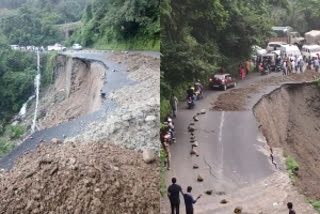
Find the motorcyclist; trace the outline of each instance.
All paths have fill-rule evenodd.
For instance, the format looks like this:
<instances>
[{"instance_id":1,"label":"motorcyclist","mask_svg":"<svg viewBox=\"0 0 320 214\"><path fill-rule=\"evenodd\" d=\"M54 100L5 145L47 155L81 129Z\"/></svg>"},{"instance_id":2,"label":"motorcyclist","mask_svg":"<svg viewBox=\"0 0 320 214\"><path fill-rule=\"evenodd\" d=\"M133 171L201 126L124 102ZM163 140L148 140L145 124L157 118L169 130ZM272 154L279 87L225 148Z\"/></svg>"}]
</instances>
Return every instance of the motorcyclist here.
<instances>
[{"instance_id":1,"label":"motorcyclist","mask_svg":"<svg viewBox=\"0 0 320 214\"><path fill-rule=\"evenodd\" d=\"M192 100L195 101L196 100L196 96L194 91L194 87L190 86L189 85L189 89L187 91L187 99L190 97L192 97Z\"/></svg>"},{"instance_id":2,"label":"motorcyclist","mask_svg":"<svg viewBox=\"0 0 320 214\"><path fill-rule=\"evenodd\" d=\"M199 91L202 96L203 91L203 87L199 79L195 82L194 86L196 91Z\"/></svg>"}]
</instances>

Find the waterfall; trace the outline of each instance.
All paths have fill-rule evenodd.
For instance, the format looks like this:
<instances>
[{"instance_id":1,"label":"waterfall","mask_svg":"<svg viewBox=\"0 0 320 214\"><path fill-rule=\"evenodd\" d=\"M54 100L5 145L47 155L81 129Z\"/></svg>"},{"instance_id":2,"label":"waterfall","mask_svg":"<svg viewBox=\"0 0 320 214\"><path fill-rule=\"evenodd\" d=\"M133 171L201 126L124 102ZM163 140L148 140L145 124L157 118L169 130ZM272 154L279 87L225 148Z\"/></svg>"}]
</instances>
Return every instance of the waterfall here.
<instances>
[{"instance_id":1,"label":"waterfall","mask_svg":"<svg viewBox=\"0 0 320 214\"><path fill-rule=\"evenodd\" d=\"M26 113L28 103L35 97L35 95L31 95L33 96L30 96L26 102L24 103L19 112L19 115L22 119Z\"/></svg>"},{"instance_id":2,"label":"waterfall","mask_svg":"<svg viewBox=\"0 0 320 214\"><path fill-rule=\"evenodd\" d=\"M36 102L35 109L34 117L33 122L31 129L31 133L33 133L35 131L36 125L37 113L39 101L39 95L40 81L41 77L40 66L40 54L41 53L37 52L37 74L34 81L35 89Z\"/></svg>"}]
</instances>

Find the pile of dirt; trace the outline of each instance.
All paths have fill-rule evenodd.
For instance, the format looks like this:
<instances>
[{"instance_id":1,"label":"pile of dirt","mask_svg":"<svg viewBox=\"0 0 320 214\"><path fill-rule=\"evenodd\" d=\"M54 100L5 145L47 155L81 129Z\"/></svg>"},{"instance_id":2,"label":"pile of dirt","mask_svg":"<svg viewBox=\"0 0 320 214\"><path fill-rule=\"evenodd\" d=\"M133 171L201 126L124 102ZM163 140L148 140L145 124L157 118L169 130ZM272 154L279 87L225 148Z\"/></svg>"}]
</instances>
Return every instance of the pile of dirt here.
<instances>
[{"instance_id":1,"label":"pile of dirt","mask_svg":"<svg viewBox=\"0 0 320 214\"><path fill-rule=\"evenodd\" d=\"M263 98L259 102L255 108L256 117L261 124L261 130L266 138L268 143L272 147L280 147L291 155L299 163L299 168L296 185L302 194L315 199L320 198L320 172L319 168L320 160L320 146L319 142L320 136L320 89L316 83L305 83L303 84L286 84Z\"/></svg>"},{"instance_id":2,"label":"pile of dirt","mask_svg":"<svg viewBox=\"0 0 320 214\"><path fill-rule=\"evenodd\" d=\"M247 88L243 88L233 89L219 96L212 106L211 110L218 111L244 111L248 110L246 106L251 94L259 93L264 87L269 86L278 86L286 82L296 82L311 81L320 78L320 73L312 71L308 71L303 73L295 73L289 76L274 76L267 78L261 80Z\"/></svg>"},{"instance_id":3,"label":"pile of dirt","mask_svg":"<svg viewBox=\"0 0 320 214\"><path fill-rule=\"evenodd\" d=\"M122 149L114 145L110 144L91 143L87 144L75 144L71 142L59 145L45 145L41 144L36 150L18 159L14 168L8 171L4 171L0 173L0 213L4 213L8 214L15 213L92 213L105 213L112 214L125 213L130 214L143 213L147 213L151 214L160 213L159 173L160 165L158 160L151 164L144 163L142 159L142 155L133 151Z\"/></svg>"},{"instance_id":4,"label":"pile of dirt","mask_svg":"<svg viewBox=\"0 0 320 214\"><path fill-rule=\"evenodd\" d=\"M160 95L160 88L158 87L160 83L160 59L142 55L139 53L132 54L120 53L114 53L109 59L127 65L126 69L130 72L128 78L138 83L136 84L124 87L113 92L108 97L119 105L117 108L112 114L108 115L106 120L95 122L89 125L85 133L80 136L78 136L73 140L82 142L93 141L116 142L117 144L129 149L133 149L137 151L142 151L145 149L149 149L157 153L159 152L159 147Z\"/></svg>"},{"instance_id":5,"label":"pile of dirt","mask_svg":"<svg viewBox=\"0 0 320 214\"><path fill-rule=\"evenodd\" d=\"M247 109L245 106L247 102L249 94L256 93L260 92L259 91L258 87L254 86L251 86L247 88L232 89L230 92L220 95L215 102L211 110L218 111L246 111Z\"/></svg>"}]
</instances>

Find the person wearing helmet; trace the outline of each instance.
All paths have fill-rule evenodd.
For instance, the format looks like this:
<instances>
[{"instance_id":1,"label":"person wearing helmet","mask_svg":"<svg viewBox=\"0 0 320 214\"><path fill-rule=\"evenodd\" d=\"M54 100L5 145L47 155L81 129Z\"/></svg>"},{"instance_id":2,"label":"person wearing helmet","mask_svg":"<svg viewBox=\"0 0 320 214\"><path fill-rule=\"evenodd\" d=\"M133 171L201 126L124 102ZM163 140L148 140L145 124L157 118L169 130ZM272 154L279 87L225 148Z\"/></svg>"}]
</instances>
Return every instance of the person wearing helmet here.
<instances>
[{"instance_id":1,"label":"person wearing helmet","mask_svg":"<svg viewBox=\"0 0 320 214\"><path fill-rule=\"evenodd\" d=\"M192 97L194 102L195 100L195 98L194 87L190 86L188 87L189 89L187 91L187 98Z\"/></svg>"}]
</instances>

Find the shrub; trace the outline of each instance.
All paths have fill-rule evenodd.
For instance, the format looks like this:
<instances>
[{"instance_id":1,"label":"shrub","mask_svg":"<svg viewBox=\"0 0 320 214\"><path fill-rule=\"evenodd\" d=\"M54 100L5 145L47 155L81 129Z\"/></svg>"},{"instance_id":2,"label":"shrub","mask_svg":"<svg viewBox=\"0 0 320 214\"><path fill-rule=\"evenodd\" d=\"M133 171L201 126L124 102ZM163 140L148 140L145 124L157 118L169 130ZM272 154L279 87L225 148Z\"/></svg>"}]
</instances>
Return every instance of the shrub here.
<instances>
[{"instance_id":1,"label":"shrub","mask_svg":"<svg viewBox=\"0 0 320 214\"><path fill-rule=\"evenodd\" d=\"M23 126L17 126L19 125L15 126L10 125L8 126L9 130L9 135L10 139L17 139L23 135L25 131L25 127Z\"/></svg>"},{"instance_id":2,"label":"shrub","mask_svg":"<svg viewBox=\"0 0 320 214\"><path fill-rule=\"evenodd\" d=\"M298 164L294 159L294 158L288 155L287 159L286 160L286 165L289 175L290 181L291 179L292 184L295 184L296 180L297 173L299 169L299 165Z\"/></svg>"},{"instance_id":3,"label":"shrub","mask_svg":"<svg viewBox=\"0 0 320 214\"><path fill-rule=\"evenodd\" d=\"M160 168L161 166L160 171L160 193L163 198L166 194L166 189L164 173L166 172L166 164L165 166L166 156L165 152L162 147L160 150Z\"/></svg>"},{"instance_id":4,"label":"shrub","mask_svg":"<svg viewBox=\"0 0 320 214\"><path fill-rule=\"evenodd\" d=\"M15 144L13 143L6 143L2 140L0 138L0 157L2 157L10 152L15 148Z\"/></svg>"}]
</instances>

